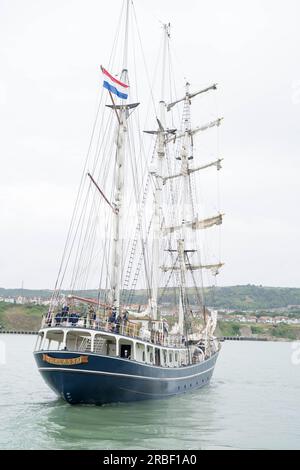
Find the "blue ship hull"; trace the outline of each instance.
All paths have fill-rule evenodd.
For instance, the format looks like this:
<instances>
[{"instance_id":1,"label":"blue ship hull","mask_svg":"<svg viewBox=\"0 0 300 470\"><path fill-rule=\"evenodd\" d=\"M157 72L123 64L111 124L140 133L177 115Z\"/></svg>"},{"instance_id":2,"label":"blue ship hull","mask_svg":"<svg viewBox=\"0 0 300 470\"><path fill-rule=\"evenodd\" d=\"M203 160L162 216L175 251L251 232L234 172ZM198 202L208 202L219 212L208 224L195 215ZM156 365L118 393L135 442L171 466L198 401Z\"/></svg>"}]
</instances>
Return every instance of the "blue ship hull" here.
<instances>
[{"instance_id":1,"label":"blue ship hull","mask_svg":"<svg viewBox=\"0 0 300 470\"><path fill-rule=\"evenodd\" d=\"M54 391L58 395L71 404L91 404L100 405L117 402L128 402L148 399L160 399L185 393L191 390L198 389L206 385L211 380L218 353L201 363L178 368L168 368L145 364L117 357L103 356L91 353L84 353L87 362L74 365L61 365L61 363L73 361L83 356L82 354L62 351L39 351L34 354L39 370L45 381ZM45 360L45 353L50 359L51 364Z\"/></svg>"}]
</instances>

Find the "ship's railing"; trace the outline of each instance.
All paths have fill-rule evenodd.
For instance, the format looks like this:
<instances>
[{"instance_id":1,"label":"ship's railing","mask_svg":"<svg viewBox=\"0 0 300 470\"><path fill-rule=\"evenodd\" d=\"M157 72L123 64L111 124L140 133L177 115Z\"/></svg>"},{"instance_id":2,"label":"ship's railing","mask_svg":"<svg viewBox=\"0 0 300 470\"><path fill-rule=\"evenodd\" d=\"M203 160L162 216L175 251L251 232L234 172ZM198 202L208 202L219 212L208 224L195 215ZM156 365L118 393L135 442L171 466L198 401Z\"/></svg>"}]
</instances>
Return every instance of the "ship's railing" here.
<instances>
[{"instance_id":1,"label":"ship's railing","mask_svg":"<svg viewBox=\"0 0 300 470\"><path fill-rule=\"evenodd\" d=\"M44 315L42 323L42 328L51 327L63 327L74 328L93 329L125 335L125 336L136 337L138 336L138 325L128 321L124 324L114 322L114 324L107 319L91 319L88 317L76 317L71 315L66 316L62 317L56 316L49 319Z\"/></svg>"},{"instance_id":2,"label":"ship's railing","mask_svg":"<svg viewBox=\"0 0 300 470\"><path fill-rule=\"evenodd\" d=\"M45 315L43 318L41 327L44 328L58 327L69 328L76 328L89 329L117 334L131 338L139 339L160 346L178 348L184 346L184 342L182 336L178 335L172 335L164 334L158 331L151 331L143 329L137 324L127 320L125 323L113 323L106 319L97 318L92 320L88 317L75 317L71 314L63 317L57 315L50 318Z\"/></svg>"}]
</instances>

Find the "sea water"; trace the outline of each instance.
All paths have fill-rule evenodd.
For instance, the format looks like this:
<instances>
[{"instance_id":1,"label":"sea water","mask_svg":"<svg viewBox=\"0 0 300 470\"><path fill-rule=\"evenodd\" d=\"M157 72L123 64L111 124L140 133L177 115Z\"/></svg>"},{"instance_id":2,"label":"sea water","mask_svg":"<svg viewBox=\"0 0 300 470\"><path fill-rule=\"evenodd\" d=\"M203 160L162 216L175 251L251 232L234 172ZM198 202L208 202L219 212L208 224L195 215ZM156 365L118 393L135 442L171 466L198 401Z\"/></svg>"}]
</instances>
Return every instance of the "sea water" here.
<instances>
[{"instance_id":1,"label":"sea water","mask_svg":"<svg viewBox=\"0 0 300 470\"><path fill-rule=\"evenodd\" d=\"M190 392L178 397L127 404L106 405L102 407L88 406L72 406L59 399L44 382L37 369L32 353L36 337L27 335L1 335L0 336L0 449L148 449L300 449L300 344L275 342L224 342L211 383L201 390Z\"/></svg>"}]
</instances>

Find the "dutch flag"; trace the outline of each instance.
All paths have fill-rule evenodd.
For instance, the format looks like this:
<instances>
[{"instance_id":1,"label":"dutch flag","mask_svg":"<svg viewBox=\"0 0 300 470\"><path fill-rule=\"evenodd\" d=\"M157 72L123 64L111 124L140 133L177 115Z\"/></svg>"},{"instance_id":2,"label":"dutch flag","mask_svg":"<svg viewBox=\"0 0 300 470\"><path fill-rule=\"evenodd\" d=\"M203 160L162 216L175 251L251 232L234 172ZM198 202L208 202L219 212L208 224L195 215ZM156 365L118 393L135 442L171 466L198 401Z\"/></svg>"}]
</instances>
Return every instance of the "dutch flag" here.
<instances>
[{"instance_id":1,"label":"dutch flag","mask_svg":"<svg viewBox=\"0 0 300 470\"><path fill-rule=\"evenodd\" d=\"M101 66L104 81L103 82L103 87L105 88L112 93L116 95L121 99L126 100L128 97L128 90L129 86L113 77L105 68Z\"/></svg>"}]
</instances>

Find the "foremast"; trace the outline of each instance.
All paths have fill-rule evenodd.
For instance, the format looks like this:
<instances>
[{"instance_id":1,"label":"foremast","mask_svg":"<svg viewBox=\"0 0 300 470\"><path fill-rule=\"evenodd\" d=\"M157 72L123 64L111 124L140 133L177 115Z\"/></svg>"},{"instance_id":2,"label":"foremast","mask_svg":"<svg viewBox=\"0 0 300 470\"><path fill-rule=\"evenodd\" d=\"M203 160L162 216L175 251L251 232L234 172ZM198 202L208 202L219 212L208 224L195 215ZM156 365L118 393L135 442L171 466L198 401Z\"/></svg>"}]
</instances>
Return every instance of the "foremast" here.
<instances>
[{"instance_id":1,"label":"foremast","mask_svg":"<svg viewBox=\"0 0 300 470\"><path fill-rule=\"evenodd\" d=\"M118 315L120 312L120 302L121 280L122 250L122 233L123 211L124 181L124 166L127 129L126 107L121 106L118 112L119 121L118 126L117 135L116 166L116 172L115 189L114 202L113 225L113 238L111 271L111 302ZM128 71L124 72L124 68L122 75L123 81Z\"/></svg>"},{"instance_id":2,"label":"foremast","mask_svg":"<svg viewBox=\"0 0 300 470\"><path fill-rule=\"evenodd\" d=\"M120 105L116 105L111 94L112 103L112 107L115 112L117 120L116 159L115 189L114 194L113 229L111 268L111 282L110 301L117 316L120 314L120 303L122 278L123 250L123 239L124 209L123 205L124 193L124 169L126 153L127 133L127 122L129 115L129 110L134 108L139 104L126 104L123 99ZM129 22L130 4L130 0L127 0L126 7L125 33L123 59L123 66L120 80L129 86L128 67Z\"/></svg>"}]
</instances>

